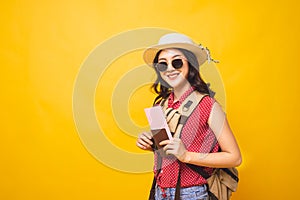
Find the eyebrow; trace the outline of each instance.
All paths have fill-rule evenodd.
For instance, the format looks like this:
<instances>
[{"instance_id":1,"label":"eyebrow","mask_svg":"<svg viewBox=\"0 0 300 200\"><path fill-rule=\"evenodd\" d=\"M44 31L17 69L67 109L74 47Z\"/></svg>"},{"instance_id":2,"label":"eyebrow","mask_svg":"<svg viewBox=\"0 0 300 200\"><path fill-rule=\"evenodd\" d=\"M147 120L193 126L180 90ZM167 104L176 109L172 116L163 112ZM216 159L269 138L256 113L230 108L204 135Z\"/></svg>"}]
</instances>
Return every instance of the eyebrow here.
<instances>
[{"instance_id":1,"label":"eyebrow","mask_svg":"<svg viewBox=\"0 0 300 200\"><path fill-rule=\"evenodd\" d=\"M178 54L176 55L175 55L171 57L172 59L179 56L183 56ZM168 60L165 58L160 58L157 60Z\"/></svg>"}]
</instances>

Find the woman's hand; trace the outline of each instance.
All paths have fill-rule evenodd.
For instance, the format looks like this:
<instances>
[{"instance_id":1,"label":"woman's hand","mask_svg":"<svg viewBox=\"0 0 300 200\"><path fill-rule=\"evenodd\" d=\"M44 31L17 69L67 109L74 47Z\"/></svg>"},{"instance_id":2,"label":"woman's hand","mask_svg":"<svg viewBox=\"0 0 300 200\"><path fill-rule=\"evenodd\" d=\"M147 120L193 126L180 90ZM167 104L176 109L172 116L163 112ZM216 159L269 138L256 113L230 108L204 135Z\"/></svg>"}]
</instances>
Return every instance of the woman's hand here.
<instances>
[{"instance_id":1,"label":"woman's hand","mask_svg":"<svg viewBox=\"0 0 300 200\"><path fill-rule=\"evenodd\" d=\"M163 149L166 155L173 155L179 160L183 162L185 161L185 159L187 151L185 147L185 146L181 140L182 139L176 138L171 139L173 140L165 140L161 142L160 141L160 145L164 146Z\"/></svg>"},{"instance_id":2,"label":"woman's hand","mask_svg":"<svg viewBox=\"0 0 300 200\"><path fill-rule=\"evenodd\" d=\"M152 151L152 146L150 145L154 145L153 144L152 140L151 142L152 136L149 132L145 132L141 133L138 137L136 144L138 147L144 150L147 150Z\"/></svg>"}]
</instances>

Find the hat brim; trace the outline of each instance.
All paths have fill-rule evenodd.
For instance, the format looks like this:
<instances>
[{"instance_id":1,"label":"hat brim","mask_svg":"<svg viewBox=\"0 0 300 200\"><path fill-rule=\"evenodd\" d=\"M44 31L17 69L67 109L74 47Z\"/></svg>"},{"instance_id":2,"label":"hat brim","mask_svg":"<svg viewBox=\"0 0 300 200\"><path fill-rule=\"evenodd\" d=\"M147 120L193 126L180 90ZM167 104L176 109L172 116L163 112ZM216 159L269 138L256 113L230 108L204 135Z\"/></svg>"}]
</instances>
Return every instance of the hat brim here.
<instances>
[{"instance_id":1,"label":"hat brim","mask_svg":"<svg viewBox=\"0 0 300 200\"><path fill-rule=\"evenodd\" d=\"M187 43L173 43L171 44L167 44L155 45L150 47L145 50L143 54L143 58L146 64L152 67L153 67L153 61L156 55L160 50L174 48L179 48L188 50L195 54L195 55L197 58L200 67L208 58L208 57L207 53L205 49L200 47L200 46Z\"/></svg>"}]
</instances>

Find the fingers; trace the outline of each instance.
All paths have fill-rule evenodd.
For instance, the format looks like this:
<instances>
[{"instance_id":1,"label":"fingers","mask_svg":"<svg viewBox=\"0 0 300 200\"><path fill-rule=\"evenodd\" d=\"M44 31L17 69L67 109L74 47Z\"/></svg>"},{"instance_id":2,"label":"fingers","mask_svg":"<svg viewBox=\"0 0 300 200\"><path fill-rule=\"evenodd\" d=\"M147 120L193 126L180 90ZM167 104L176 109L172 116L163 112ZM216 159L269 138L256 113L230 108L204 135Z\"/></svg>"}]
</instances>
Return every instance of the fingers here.
<instances>
[{"instance_id":1,"label":"fingers","mask_svg":"<svg viewBox=\"0 0 300 200\"><path fill-rule=\"evenodd\" d=\"M170 140L166 140L162 141L159 143L161 146L168 145L173 145L177 144L181 142L181 140L177 138L173 138Z\"/></svg>"},{"instance_id":2,"label":"fingers","mask_svg":"<svg viewBox=\"0 0 300 200\"><path fill-rule=\"evenodd\" d=\"M151 141L152 137L150 133L145 132L141 134L138 137L136 144L139 148L146 150L150 150L152 149L151 145L153 145L153 142Z\"/></svg>"},{"instance_id":3,"label":"fingers","mask_svg":"<svg viewBox=\"0 0 300 200\"><path fill-rule=\"evenodd\" d=\"M161 144L159 145L164 146L163 149L163 150L165 153L165 154L169 155L174 154L173 151L176 147L175 142L174 144L173 140L165 140L159 143Z\"/></svg>"},{"instance_id":4,"label":"fingers","mask_svg":"<svg viewBox=\"0 0 300 200\"><path fill-rule=\"evenodd\" d=\"M150 141L152 138L152 134L149 132L142 132L144 133L140 134L140 136L143 136L149 139Z\"/></svg>"},{"instance_id":5,"label":"fingers","mask_svg":"<svg viewBox=\"0 0 300 200\"><path fill-rule=\"evenodd\" d=\"M162 146L163 146L167 145L171 143L171 140L165 140L163 141L162 141L158 144Z\"/></svg>"},{"instance_id":6,"label":"fingers","mask_svg":"<svg viewBox=\"0 0 300 200\"><path fill-rule=\"evenodd\" d=\"M166 140L161 142L160 145L165 145L163 149L166 155L173 155L179 159L181 155L183 155L186 151L185 147L181 140L177 138L175 138L171 140Z\"/></svg>"}]
</instances>

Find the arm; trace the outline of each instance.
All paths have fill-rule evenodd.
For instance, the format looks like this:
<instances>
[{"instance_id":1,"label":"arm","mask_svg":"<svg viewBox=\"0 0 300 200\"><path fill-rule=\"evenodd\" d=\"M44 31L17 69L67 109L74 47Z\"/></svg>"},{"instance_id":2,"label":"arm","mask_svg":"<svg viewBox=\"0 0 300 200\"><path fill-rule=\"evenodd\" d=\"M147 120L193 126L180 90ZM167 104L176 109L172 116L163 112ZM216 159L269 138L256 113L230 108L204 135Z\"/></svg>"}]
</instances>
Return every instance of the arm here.
<instances>
[{"instance_id":1,"label":"arm","mask_svg":"<svg viewBox=\"0 0 300 200\"><path fill-rule=\"evenodd\" d=\"M181 159L182 162L184 162L197 165L210 167L217 168L225 168L238 166L240 165L242 160L240 151L236 141L230 128L227 119L225 119L224 125L222 130L218 138L218 141L220 146L222 150L221 152L211 153L206 154L202 153L188 152L186 151L183 155Z\"/></svg>"},{"instance_id":2,"label":"arm","mask_svg":"<svg viewBox=\"0 0 300 200\"><path fill-rule=\"evenodd\" d=\"M231 130L228 122L225 115L222 110L219 104L215 103L208 121L210 127L216 135L219 144L222 150L221 152L211 153L205 153L189 152L185 149L184 145L180 139L175 138L172 140L167 140L162 142L162 145L166 145L164 148L167 154L172 154L176 156L180 161L187 163L203 166L217 168L223 168L234 167L240 165L242 160L240 151L237 143Z\"/></svg>"}]
</instances>

